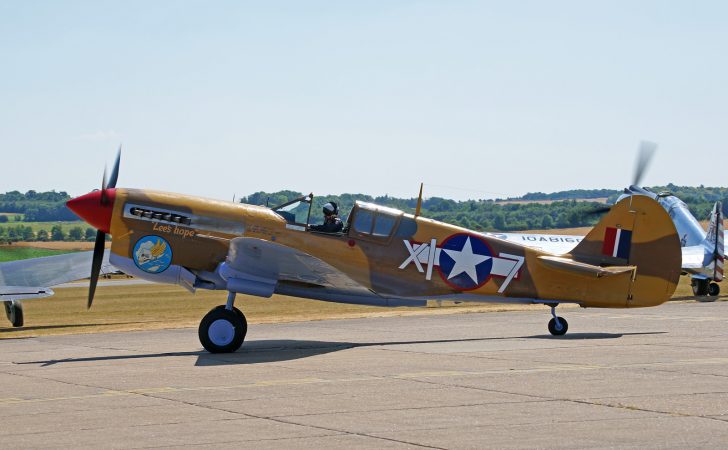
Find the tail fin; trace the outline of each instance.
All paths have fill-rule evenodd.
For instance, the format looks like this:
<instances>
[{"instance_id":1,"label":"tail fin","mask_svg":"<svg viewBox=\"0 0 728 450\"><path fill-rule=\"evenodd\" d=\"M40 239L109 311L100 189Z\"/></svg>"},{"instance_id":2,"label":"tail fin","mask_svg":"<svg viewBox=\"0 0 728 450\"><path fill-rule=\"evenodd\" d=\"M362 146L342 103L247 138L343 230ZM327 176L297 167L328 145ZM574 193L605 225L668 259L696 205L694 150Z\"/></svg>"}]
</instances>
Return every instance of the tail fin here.
<instances>
[{"instance_id":1,"label":"tail fin","mask_svg":"<svg viewBox=\"0 0 728 450\"><path fill-rule=\"evenodd\" d=\"M600 266L632 266L635 270L626 306L653 306L668 300L675 290L681 271L682 254L679 239L674 224L665 210L652 198L639 195L632 195L617 203L571 252L572 258L577 261Z\"/></svg>"},{"instance_id":2,"label":"tail fin","mask_svg":"<svg viewBox=\"0 0 728 450\"><path fill-rule=\"evenodd\" d=\"M723 280L724 261L725 257L724 238L724 230L722 209L722 205L720 201L715 203L709 218L709 223L707 235L704 243L713 253L713 258L711 262L712 267L707 266L713 270L713 280L719 282Z\"/></svg>"}]
</instances>

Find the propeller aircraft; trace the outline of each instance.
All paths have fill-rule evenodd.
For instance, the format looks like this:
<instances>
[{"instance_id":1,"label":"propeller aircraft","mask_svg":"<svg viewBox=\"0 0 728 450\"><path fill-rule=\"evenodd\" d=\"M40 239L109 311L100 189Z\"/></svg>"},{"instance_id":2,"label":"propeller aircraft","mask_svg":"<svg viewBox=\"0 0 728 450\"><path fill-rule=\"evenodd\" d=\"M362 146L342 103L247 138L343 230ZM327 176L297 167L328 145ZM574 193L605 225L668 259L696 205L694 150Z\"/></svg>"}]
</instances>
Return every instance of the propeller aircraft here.
<instances>
[{"instance_id":1,"label":"propeller aircraft","mask_svg":"<svg viewBox=\"0 0 728 450\"><path fill-rule=\"evenodd\" d=\"M235 352L242 344L247 331L246 316L234 305L237 293L271 298L273 293L327 301L384 306L425 306L428 300L444 300L543 304L551 307L550 333L557 336L567 333L568 321L556 315L556 307L563 302L588 307L619 308L656 306L668 300L676 288L680 272L680 242L670 217L656 201L644 196L630 196L617 203L569 254L557 255L419 216L369 203L356 202L341 233L314 232L309 222L313 193L274 208L219 201L178 194L116 187L120 164L118 155L108 181L105 175L101 189L70 200L66 205L98 231L91 273L88 307L92 305L106 233L112 236L110 263L125 273L151 281L180 285L193 292L197 289L227 290L227 303L214 308L202 318L198 332L203 347L212 353Z\"/></svg>"}]
</instances>

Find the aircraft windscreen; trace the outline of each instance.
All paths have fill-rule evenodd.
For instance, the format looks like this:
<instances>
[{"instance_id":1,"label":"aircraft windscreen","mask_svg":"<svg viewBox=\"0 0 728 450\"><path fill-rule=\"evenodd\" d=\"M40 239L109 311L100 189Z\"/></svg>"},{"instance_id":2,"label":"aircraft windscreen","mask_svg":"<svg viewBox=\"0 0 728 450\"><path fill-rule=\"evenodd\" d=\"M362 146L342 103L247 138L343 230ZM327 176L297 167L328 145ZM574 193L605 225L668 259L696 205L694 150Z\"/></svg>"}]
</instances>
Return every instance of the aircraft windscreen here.
<instances>
[{"instance_id":1,"label":"aircraft windscreen","mask_svg":"<svg viewBox=\"0 0 728 450\"><path fill-rule=\"evenodd\" d=\"M305 198L274 208L273 211L282 216L288 223L307 224L307 221L310 208L310 197Z\"/></svg>"}]
</instances>

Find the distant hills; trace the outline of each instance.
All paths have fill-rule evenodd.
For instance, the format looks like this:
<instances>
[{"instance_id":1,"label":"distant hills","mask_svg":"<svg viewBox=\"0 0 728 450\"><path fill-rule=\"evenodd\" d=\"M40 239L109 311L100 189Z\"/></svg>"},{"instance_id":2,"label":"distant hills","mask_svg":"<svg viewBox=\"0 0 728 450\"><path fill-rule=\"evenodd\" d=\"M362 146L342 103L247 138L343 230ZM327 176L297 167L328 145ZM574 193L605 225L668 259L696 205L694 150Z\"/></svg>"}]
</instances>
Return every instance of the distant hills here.
<instances>
[{"instance_id":1,"label":"distant hills","mask_svg":"<svg viewBox=\"0 0 728 450\"><path fill-rule=\"evenodd\" d=\"M672 193L687 203L690 207L697 206L703 203L711 203L711 207L714 202L720 200L724 203L728 196L728 188L718 187L706 187L702 185L698 187L678 186L671 183L665 186L656 186L648 188L656 193L665 192ZM584 189L577 189L575 190L562 191L547 194L540 192L528 193L520 197L510 198L504 200L510 201L514 200L519 201L532 201L549 200L553 201L574 199L579 200L597 199L606 198L609 204L614 203L623 190L599 189L586 190Z\"/></svg>"},{"instance_id":2,"label":"distant hills","mask_svg":"<svg viewBox=\"0 0 728 450\"><path fill-rule=\"evenodd\" d=\"M567 200L578 200L593 199L608 198L612 197L616 198L622 191L607 189L593 189L589 190L583 189L577 189L575 190L561 191L547 194L547 193L539 192L527 193L521 197L509 198L504 200L509 201L537 201L548 200L552 201ZM501 201L499 199L495 201Z\"/></svg>"}]
</instances>

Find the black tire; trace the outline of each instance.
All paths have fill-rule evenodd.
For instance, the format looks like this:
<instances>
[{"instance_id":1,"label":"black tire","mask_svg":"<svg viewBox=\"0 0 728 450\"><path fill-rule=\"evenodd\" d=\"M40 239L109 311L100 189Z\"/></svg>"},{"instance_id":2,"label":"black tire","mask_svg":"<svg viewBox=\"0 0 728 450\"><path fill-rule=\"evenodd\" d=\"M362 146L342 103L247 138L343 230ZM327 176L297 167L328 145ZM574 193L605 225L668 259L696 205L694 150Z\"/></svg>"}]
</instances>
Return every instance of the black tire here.
<instances>
[{"instance_id":1,"label":"black tire","mask_svg":"<svg viewBox=\"0 0 728 450\"><path fill-rule=\"evenodd\" d=\"M18 302L5 301L4 304L7 317L10 321L13 327L19 328L23 326L24 322L24 317L22 304Z\"/></svg>"},{"instance_id":2,"label":"black tire","mask_svg":"<svg viewBox=\"0 0 728 450\"><path fill-rule=\"evenodd\" d=\"M707 296L709 292L709 284L707 280L693 279L691 283L692 291L695 296Z\"/></svg>"},{"instance_id":3,"label":"black tire","mask_svg":"<svg viewBox=\"0 0 728 450\"><path fill-rule=\"evenodd\" d=\"M555 336L560 336L565 334L568 330L568 323L563 317L558 317L561 327L560 329L557 329L556 321L553 317L548 324L548 329L551 334Z\"/></svg>"},{"instance_id":4,"label":"black tire","mask_svg":"<svg viewBox=\"0 0 728 450\"><path fill-rule=\"evenodd\" d=\"M234 307L233 311L227 310L224 306L220 306L213 309L205 315L200 324L198 331L198 335L201 343L205 349L211 353L229 353L237 351L243 343L247 330L247 322L244 315Z\"/></svg>"},{"instance_id":5,"label":"black tire","mask_svg":"<svg viewBox=\"0 0 728 450\"><path fill-rule=\"evenodd\" d=\"M710 283L708 290L708 295L710 296L717 297L720 293L720 286L716 283Z\"/></svg>"},{"instance_id":6,"label":"black tire","mask_svg":"<svg viewBox=\"0 0 728 450\"><path fill-rule=\"evenodd\" d=\"M233 311L242 318L243 321L246 322L246 327L247 325L246 319L243 313L237 308L233 306ZM226 305L219 305L212 309L215 310L224 310L226 309Z\"/></svg>"}]
</instances>

